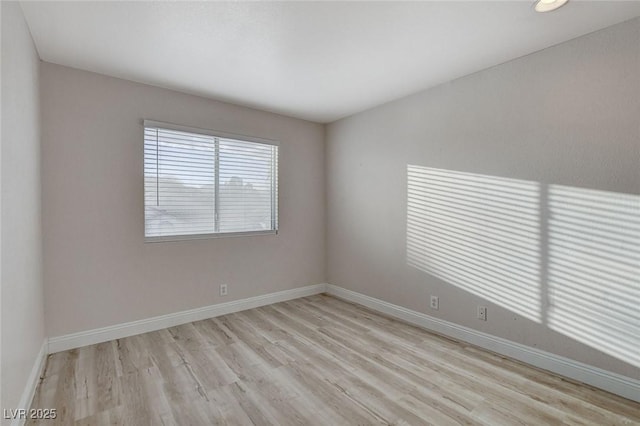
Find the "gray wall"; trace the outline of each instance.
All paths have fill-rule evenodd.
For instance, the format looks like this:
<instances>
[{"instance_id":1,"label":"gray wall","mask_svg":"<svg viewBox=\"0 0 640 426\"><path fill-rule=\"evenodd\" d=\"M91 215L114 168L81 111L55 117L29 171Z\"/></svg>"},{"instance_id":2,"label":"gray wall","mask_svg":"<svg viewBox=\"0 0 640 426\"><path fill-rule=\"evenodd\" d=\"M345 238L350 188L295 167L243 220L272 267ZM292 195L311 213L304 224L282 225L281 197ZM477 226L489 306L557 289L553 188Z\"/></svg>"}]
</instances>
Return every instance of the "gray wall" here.
<instances>
[{"instance_id":1,"label":"gray wall","mask_svg":"<svg viewBox=\"0 0 640 426\"><path fill-rule=\"evenodd\" d=\"M41 70L44 264L47 336L58 336L307 285L325 282L324 235L324 129L321 125L43 62ZM143 118L238 134L280 140L279 234L272 235L144 244L143 183ZM229 283L229 296L219 298L218 289L221 283Z\"/></svg>"},{"instance_id":2,"label":"gray wall","mask_svg":"<svg viewBox=\"0 0 640 426\"><path fill-rule=\"evenodd\" d=\"M640 20L635 19L343 119L328 126L326 147L327 205L327 278L330 283L462 325L639 379L640 324L636 309L640 304L640 263L638 234L640 223ZM453 171L489 176L485 189L498 192L502 178L518 179L515 183L533 194L529 221L535 232L526 238L535 250L515 257L507 253L501 264L503 272L515 272L519 260L537 266L529 278L495 279L498 292L492 298L487 277L487 259L496 259L495 254L472 247L481 258L475 267L468 260L456 265L429 264L429 256L460 243L454 236L443 248L427 238L420 247L407 249L407 239L412 240L408 203L409 165L419 170L441 169L457 189L470 190ZM537 315L525 315L516 305L528 299L517 295L519 285L528 285L535 296L529 301ZM589 211L581 210L577 228L563 235L563 220L582 208L570 200L585 200ZM486 323L475 319L477 304L489 306L489 319ZM590 234L590 220L595 230L608 217L614 218L604 227L606 233L597 237ZM440 296L440 311L428 309L430 294ZM579 246L566 250L561 247L569 233ZM580 251L594 240L597 247L590 257ZM416 267L408 265L416 253L427 257ZM425 206L423 231L434 223ZM562 272L570 275L573 287L562 285ZM512 306L504 297L510 290L516 295ZM460 273L468 270L473 278L462 280ZM444 192L443 200L450 200L454 193ZM609 270L599 264L607 256ZM625 268L624 278L616 274ZM496 235L484 234L489 241ZM628 237L626 249L621 241Z\"/></svg>"},{"instance_id":3,"label":"gray wall","mask_svg":"<svg viewBox=\"0 0 640 426\"><path fill-rule=\"evenodd\" d=\"M41 191L40 178L40 116L38 67L39 60L20 7L17 2L1 2L2 26L2 72L1 189L1 340L1 363L0 368L2 395L0 406L4 408L18 408L18 402L27 384L27 380L44 340L41 227L40 204Z\"/></svg>"}]
</instances>

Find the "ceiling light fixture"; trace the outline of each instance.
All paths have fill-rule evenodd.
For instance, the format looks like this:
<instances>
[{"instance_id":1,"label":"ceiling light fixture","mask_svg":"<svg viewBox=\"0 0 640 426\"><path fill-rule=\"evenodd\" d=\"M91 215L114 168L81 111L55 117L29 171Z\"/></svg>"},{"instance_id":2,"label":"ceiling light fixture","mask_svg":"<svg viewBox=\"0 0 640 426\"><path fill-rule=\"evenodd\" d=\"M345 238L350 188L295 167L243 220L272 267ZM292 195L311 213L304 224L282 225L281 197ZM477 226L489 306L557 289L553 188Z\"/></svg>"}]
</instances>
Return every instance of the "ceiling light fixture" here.
<instances>
[{"instance_id":1,"label":"ceiling light fixture","mask_svg":"<svg viewBox=\"0 0 640 426\"><path fill-rule=\"evenodd\" d=\"M549 12L557 9L561 7L566 4L569 0L537 0L534 5L535 11L540 12Z\"/></svg>"}]
</instances>

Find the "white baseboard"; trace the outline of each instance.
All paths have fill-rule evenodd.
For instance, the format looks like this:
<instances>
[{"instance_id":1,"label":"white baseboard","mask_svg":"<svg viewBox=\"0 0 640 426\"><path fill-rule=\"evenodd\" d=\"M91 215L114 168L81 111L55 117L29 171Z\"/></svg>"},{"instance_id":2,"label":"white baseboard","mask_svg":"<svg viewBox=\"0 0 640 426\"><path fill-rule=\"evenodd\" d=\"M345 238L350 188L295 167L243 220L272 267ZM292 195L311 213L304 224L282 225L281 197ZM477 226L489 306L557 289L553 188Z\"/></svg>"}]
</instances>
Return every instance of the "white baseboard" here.
<instances>
[{"instance_id":1,"label":"white baseboard","mask_svg":"<svg viewBox=\"0 0 640 426\"><path fill-rule=\"evenodd\" d=\"M640 403L640 381L601 369L541 350L533 348L436 318L356 292L333 285L327 284L327 293L342 299L363 305L369 308L437 333L465 342L557 374L607 391Z\"/></svg>"},{"instance_id":2,"label":"white baseboard","mask_svg":"<svg viewBox=\"0 0 640 426\"><path fill-rule=\"evenodd\" d=\"M46 364L47 352L47 338L43 342L35 360L31 371L27 380L25 388L22 394L17 407L16 408L24 409L28 411L30 409L35 393L38 384ZM17 418L12 420L11 426L21 426L25 424L26 420Z\"/></svg>"},{"instance_id":3,"label":"white baseboard","mask_svg":"<svg viewBox=\"0 0 640 426\"><path fill-rule=\"evenodd\" d=\"M189 310L121 324L55 337L49 338L48 352L53 353L122 338L201 320L289 300L325 292L327 284L317 284L248 298Z\"/></svg>"}]
</instances>

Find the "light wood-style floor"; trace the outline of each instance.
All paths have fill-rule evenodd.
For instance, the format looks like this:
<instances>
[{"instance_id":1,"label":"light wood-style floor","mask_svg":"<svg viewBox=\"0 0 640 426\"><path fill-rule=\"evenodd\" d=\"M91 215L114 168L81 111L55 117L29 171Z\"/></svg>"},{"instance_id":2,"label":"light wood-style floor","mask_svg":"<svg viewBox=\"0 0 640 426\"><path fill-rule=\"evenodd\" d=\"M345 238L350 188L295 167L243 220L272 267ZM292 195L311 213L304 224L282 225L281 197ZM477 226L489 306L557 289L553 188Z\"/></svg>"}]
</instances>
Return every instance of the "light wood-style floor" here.
<instances>
[{"instance_id":1,"label":"light wood-style floor","mask_svg":"<svg viewBox=\"0 0 640 426\"><path fill-rule=\"evenodd\" d=\"M567 424L592 425L640 424L640 404L585 386L572 383L561 378L470 346L452 341L335 298L319 295L51 355L42 382L37 390L33 408L57 408L59 418L39 424L90 425L122 424L131 425L269 425L309 424L314 425L424 424L545 425Z\"/></svg>"}]
</instances>

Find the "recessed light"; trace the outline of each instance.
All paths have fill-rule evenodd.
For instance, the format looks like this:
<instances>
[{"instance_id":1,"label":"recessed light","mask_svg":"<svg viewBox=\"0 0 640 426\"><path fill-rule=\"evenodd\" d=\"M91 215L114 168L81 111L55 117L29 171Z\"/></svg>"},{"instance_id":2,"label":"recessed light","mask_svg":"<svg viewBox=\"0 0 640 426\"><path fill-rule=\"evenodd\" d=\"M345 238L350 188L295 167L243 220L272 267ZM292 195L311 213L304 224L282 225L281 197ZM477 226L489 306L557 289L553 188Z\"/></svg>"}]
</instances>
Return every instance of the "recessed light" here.
<instances>
[{"instance_id":1,"label":"recessed light","mask_svg":"<svg viewBox=\"0 0 640 426\"><path fill-rule=\"evenodd\" d=\"M568 2L568 0L537 0L534 5L535 11L540 12L549 12L555 10L559 8Z\"/></svg>"}]
</instances>

